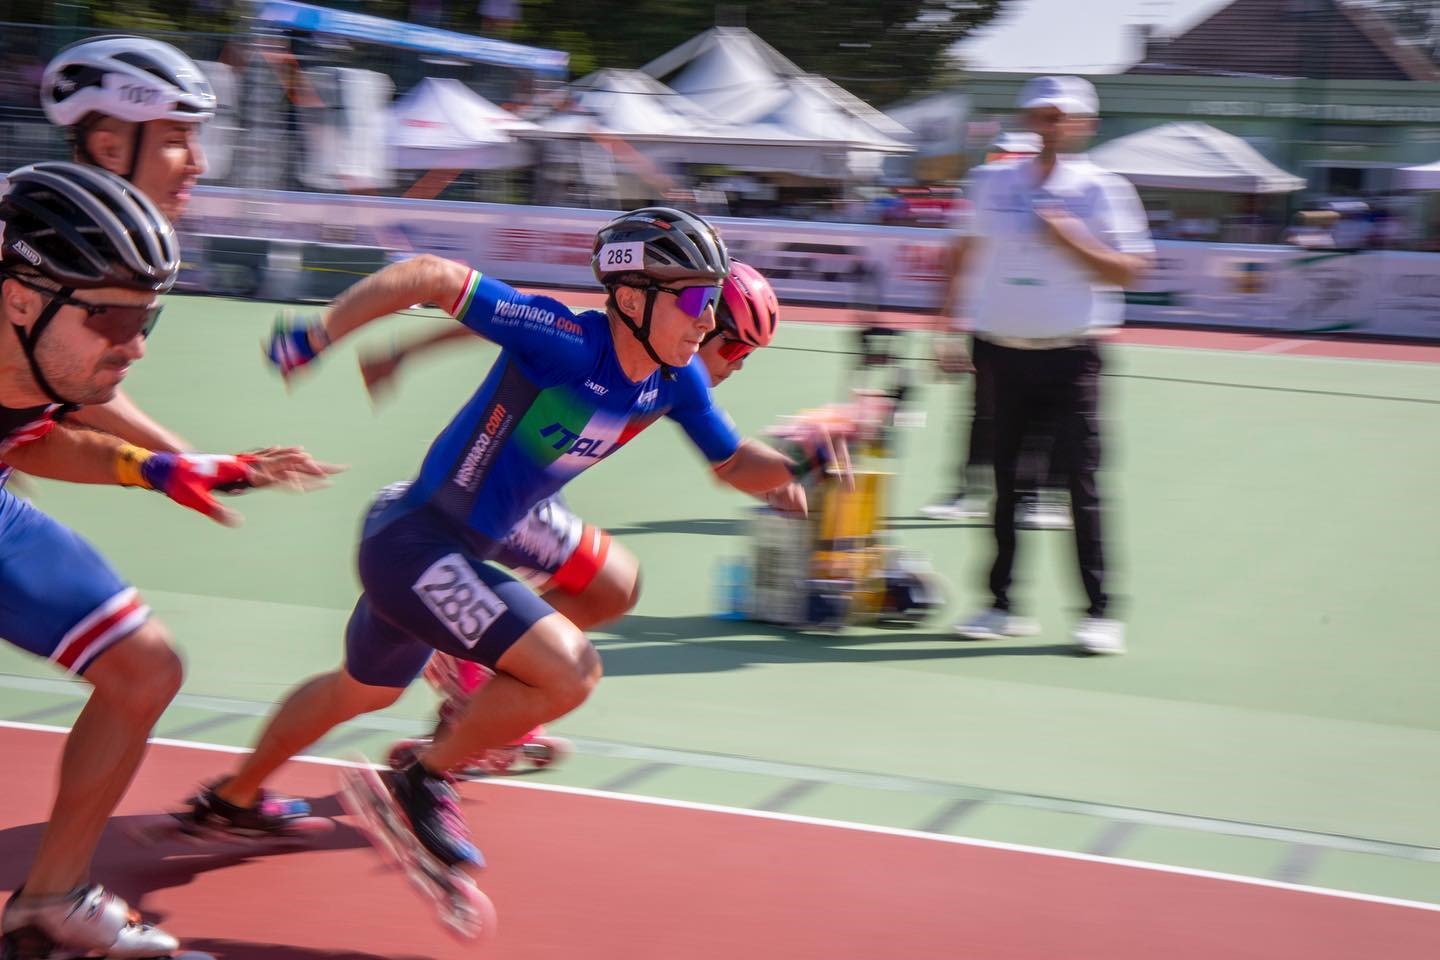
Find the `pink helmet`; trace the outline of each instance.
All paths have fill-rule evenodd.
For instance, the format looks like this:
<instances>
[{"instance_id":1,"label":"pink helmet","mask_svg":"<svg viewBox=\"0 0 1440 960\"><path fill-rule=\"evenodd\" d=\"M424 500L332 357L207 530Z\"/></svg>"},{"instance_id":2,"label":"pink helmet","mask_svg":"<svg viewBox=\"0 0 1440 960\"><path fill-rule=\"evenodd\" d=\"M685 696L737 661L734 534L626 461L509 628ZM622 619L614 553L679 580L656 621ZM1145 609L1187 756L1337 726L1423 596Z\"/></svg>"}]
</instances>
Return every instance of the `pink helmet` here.
<instances>
[{"instance_id":1,"label":"pink helmet","mask_svg":"<svg viewBox=\"0 0 1440 960\"><path fill-rule=\"evenodd\" d=\"M745 263L732 260L730 272L723 285L720 303L716 311L716 332L725 332L753 348L767 346L772 340L778 325L779 303L771 285L756 269Z\"/></svg>"}]
</instances>

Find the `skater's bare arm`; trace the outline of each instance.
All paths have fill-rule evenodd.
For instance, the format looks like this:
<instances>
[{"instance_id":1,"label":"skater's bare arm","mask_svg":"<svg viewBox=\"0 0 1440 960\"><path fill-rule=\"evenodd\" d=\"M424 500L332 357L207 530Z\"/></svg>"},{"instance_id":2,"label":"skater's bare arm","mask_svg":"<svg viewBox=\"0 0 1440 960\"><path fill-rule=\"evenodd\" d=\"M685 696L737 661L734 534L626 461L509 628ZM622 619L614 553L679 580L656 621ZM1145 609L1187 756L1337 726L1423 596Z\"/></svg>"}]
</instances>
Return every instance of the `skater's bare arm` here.
<instances>
[{"instance_id":1,"label":"skater's bare arm","mask_svg":"<svg viewBox=\"0 0 1440 960\"><path fill-rule=\"evenodd\" d=\"M314 360L334 343L370 322L418 303L432 303L448 309L454 315L473 272L463 264L426 254L389 266L367 277L348 289L319 317L298 315L286 310L278 317L269 341L263 348L265 356L281 375L287 379Z\"/></svg>"},{"instance_id":2,"label":"skater's bare arm","mask_svg":"<svg viewBox=\"0 0 1440 960\"><path fill-rule=\"evenodd\" d=\"M463 326L447 326L439 331L407 342L394 345L386 349L367 351L360 355L359 362L362 378L368 391L375 396L391 384L402 362L423 354L433 352L451 343L459 341L483 342L484 338Z\"/></svg>"},{"instance_id":3,"label":"skater's bare arm","mask_svg":"<svg viewBox=\"0 0 1440 960\"><path fill-rule=\"evenodd\" d=\"M718 479L741 492L753 494L763 494L794 480L795 465L791 460L775 449L759 441L744 439L733 456L713 468Z\"/></svg>"},{"instance_id":4,"label":"skater's bare arm","mask_svg":"<svg viewBox=\"0 0 1440 960\"><path fill-rule=\"evenodd\" d=\"M110 434L129 442L152 450L178 453L190 448L186 441L173 431L156 421L144 411L124 391L118 390L113 399L104 404L82 407L69 415L69 420Z\"/></svg>"},{"instance_id":5,"label":"skater's bare arm","mask_svg":"<svg viewBox=\"0 0 1440 960\"><path fill-rule=\"evenodd\" d=\"M335 301L323 317L321 325L328 342L337 341L374 320L397 312L417 303L430 303L447 310L457 301L464 290L471 271L466 265L429 254L425 254L402 262L390 265L352 286Z\"/></svg>"}]
</instances>

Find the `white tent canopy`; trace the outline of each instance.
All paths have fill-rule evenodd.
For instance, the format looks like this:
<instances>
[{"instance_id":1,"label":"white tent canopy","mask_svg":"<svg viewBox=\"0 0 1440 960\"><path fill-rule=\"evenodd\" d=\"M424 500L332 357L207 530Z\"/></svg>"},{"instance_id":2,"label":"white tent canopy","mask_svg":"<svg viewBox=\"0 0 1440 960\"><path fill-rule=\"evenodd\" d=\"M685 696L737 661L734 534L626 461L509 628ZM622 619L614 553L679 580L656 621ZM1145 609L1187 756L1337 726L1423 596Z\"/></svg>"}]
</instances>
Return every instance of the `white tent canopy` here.
<instances>
[{"instance_id":1,"label":"white tent canopy","mask_svg":"<svg viewBox=\"0 0 1440 960\"><path fill-rule=\"evenodd\" d=\"M1440 160L1430 164L1402 168L1397 173L1397 184L1401 189L1416 190L1440 190Z\"/></svg>"},{"instance_id":2,"label":"white tent canopy","mask_svg":"<svg viewBox=\"0 0 1440 960\"><path fill-rule=\"evenodd\" d=\"M747 29L717 27L706 31L642 67L643 71L659 79L670 77L672 87L713 112L735 122L750 122L776 108L785 97L785 78L803 76L805 72Z\"/></svg>"},{"instance_id":3,"label":"white tent canopy","mask_svg":"<svg viewBox=\"0 0 1440 960\"><path fill-rule=\"evenodd\" d=\"M723 125L717 118L646 74L636 70L604 69L579 80L570 86L570 106L542 118L539 123L542 130L554 133L587 133L599 131L624 137L673 137L688 138Z\"/></svg>"},{"instance_id":4,"label":"white tent canopy","mask_svg":"<svg viewBox=\"0 0 1440 960\"><path fill-rule=\"evenodd\" d=\"M724 165L745 172L785 172L808 177L842 179L852 176L851 142L823 140L813 131L806 133L798 120L789 124L774 122L733 123L719 118L642 71L606 69L581 79L571 86L571 105L538 121L544 139L619 138L650 161L662 165L677 163Z\"/></svg>"},{"instance_id":5,"label":"white tent canopy","mask_svg":"<svg viewBox=\"0 0 1440 960\"><path fill-rule=\"evenodd\" d=\"M535 125L493 104L457 80L426 78L389 109L387 119L387 142L397 169L510 169L527 165L533 159L530 146L516 141L516 135L535 130Z\"/></svg>"},{"instance_id":6,"label":"white tent canopy","mask_svg":"<svg viewBox=\"0 0 1440 960\"><path fill-rule=\"evenodd\" d=\"M1306 181L1273 165L1242 139L1206 124L1194 122L1177 122L1163 124L1103 144L1090 152L1090 159L1098 165L1121 175L1137 186L1152 188L1254 194L1290 192L1304 188Z\"/></svg>"},{"instance_id":7,"label":"white tent canopy","mask_svg":"<svg viewBox=\"0 0 1440 960\"><path fill-rule=\"evenodd\" d=\"M714 27L641 68L656 79L671 77L671 88L734 127L738 136L777 143L804 142L830 155L822 164L808 164L806 169L776 168L808 176L844 177L874 175L884 154L911 152L905 127L825 78L805 72L750 31L742 28Z\"/></svg>"}]
</instances>

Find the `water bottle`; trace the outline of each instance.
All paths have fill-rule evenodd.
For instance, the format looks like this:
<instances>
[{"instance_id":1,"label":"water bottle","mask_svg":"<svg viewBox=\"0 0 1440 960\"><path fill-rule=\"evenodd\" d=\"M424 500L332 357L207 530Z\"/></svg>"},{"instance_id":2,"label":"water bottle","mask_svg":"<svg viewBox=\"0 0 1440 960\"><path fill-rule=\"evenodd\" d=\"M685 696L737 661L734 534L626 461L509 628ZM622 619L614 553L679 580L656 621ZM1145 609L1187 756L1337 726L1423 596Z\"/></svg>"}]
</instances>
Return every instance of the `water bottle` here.
<instances>
[{"instance_id":1,"label":"water bottle","mask_svg":"<svg viewBox=\"0 0 1440 960\"><path fill-rule=\"evenodd\" d=\"M743 557L725 557L718 562L716 577L716 617L720 619L733 620L749 619L750 614L750 595L751 589L749 564Z\"/></svg>"}]
</instances>

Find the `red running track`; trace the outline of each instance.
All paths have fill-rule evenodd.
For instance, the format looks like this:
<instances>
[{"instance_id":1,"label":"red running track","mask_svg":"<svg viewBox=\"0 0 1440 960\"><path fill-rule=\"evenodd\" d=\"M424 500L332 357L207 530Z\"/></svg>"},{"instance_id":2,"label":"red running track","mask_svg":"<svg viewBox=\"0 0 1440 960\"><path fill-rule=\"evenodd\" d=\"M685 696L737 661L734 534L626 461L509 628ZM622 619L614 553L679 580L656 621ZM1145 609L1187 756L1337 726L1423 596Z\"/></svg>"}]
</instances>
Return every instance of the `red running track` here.
<instances>
[{"instance_id":1,"label":"red running track","mask_svg":"<svg viewBox=\"0 0 1440 960\"><path fill-rule=\"evenodd\" d=\"M96 876L196 949L230 960L363 960L374 957L630 960L923 960L1087 960L1212 960L1216 958L1430 960L1440 956L1440 909L1057 854L557 789L469 783L463 787L466 812L490 863L485 886L500 912L499 937L481 949L449 939L401 876L385 869L360 836L344 823L312 850L258 854L188 846L136 847L112 823L96 863ZM2 728L0 748L14 776L0 800L0 895L16 887L38 840L62 740L55 731ZM122 817L171 807L198 782L226 771L234 758L218 751L157 744L120 810ZM277 780L279 789L314 798L318 812L336 814L334 766L295 762Z\"/></svg>"}]
</instances>

